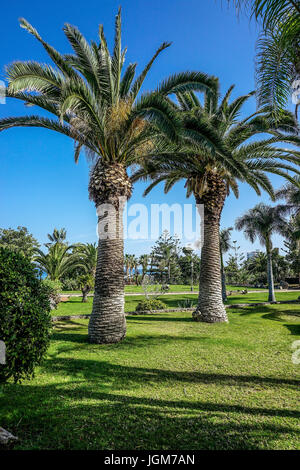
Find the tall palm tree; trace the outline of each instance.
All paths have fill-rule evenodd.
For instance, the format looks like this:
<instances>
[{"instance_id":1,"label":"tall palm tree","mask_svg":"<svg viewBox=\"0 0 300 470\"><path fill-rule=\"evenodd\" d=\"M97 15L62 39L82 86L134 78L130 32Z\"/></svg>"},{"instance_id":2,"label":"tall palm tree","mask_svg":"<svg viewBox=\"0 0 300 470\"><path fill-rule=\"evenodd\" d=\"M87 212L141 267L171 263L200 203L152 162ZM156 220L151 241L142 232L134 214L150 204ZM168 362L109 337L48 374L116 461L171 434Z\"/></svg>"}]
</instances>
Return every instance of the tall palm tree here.
<instances>
[{"instance_id":1,"label":"tall palm tree","mask_svg":"<svg viewBox=\"0 0 300 470\"><path fill-rule=\"evenodd\" d=\"M130 280L129 276L130 270L130 263L131 265L130 256L129 254L125 254L124 257L124 262L125 274L126 282L129 282Z\"/></svg>"},{"instance_id":2,"label":"tall palm tree","mask_svg":"<svg viewBox=\"0 0 300 470\"><path fill-rule=\"evenodd\" d=\"M235 226L237 230L243 230L246 237L253 243L257 238L266 249L267 261L267 274L269 293L268 301L276 301L275 295L274 286L272 258L272 235L278 233L284 236L287 228L287 223L283 215L284 211L282 206L277 206L273 207L260 203L240 217L236 221Z\"/></svg>"},{"instance_id":3,"label":"tall palm tree","mask_svg":"<svg viewBox=\"0 0 300 470\"><path fill-rule=\"evenodd\" d=\"M228 0L228 2L233 3L239 12L242 7L246 7L252 16L262 24L262 30L257 45L256 75L258 92L258 102L260 106L269 105L278 110L282 110L287 104L293 92L293 83L300 78L300 5L299 0ZM295 103L295 113L297 119L297 114L298 104Z\"/></svg>"},{"instance_id":4,"label":"tall palm tree","mask_svg":"<svg viewBox=\"0 0 300 470\"><path fill-rule=\"evenodd\" d=\"M21 126L46 128L64 134L75 141L75 162L77 162L81 151L85 151L92 164L89 185L89 195L96 205L99 221L99 251L95 281L95 292L92 312L89 324L89 341L95 343L111 343L120 341L126 334L126 326L124 310L123 235L122 215L124 202L131 196L132 185L126 169L138 161L141 154L147 154L152 148L154 139L163 134L176 141L180 124L169 102L164 98L166 94L181 90L210 88L214 81L204 74L193 72L175 74L161 83L157 90L138 96L145 78L157 56L171 44L163 43L141 73L135 78L136 63L130 63L124 71L125 50L121 49L121 11L119 10L115 24L115 38L113 52L109 51L102 24L99 28L99 42L88 43L77 28L66 23L64 32L73 50L73 54L61 54L45 41L34 27L22 18L21 25L41 43L55 66L42 64L32 61L22 62L18 61L7 67L8 88L7 95L52 113L53 118L36 115L12 117L0 120L0 130Z\"/></svg>"},{"instance_id":5,"label":"tall palm tree","mask_svg":"<svg viewBox=\"0 0 300 470\"><path fill-rule=\"evenodd\" d=\"M220 231L220 254L221 268L222 290L222 298L224 303L227 299L226 290L226 276L224 266L223 256L232 246L230 242L231 234L232 229L233 231L233 227L229 227Z\"/></svg>"},{"instance_id":6,"label":"tall palm tree","mask_svg":"<svg viewBox=\"0 0 300 470\"><path fill-rule=\"evenodd\" d=\"M226 311L222 300L219 234L220 219L224 203L231 190L237 198L239 194L238 182L247 182L259 195L263 189L274 199L274 192L267 173L273 173L284 177L293 182L293 178L289 175L287 170L298 173L298 169L292 166L290 162L299 165L300 153L295 150L282 148L275 145L281 142L300 144L300 139L295 135L287 134L286 131L297 133L297 124L292 114L287 112L282 114L280 120L275 121L265 108L244 119L239 119L239 114L242 106L253 93L241 96L228 103L233 87L229 88L223 99L219 101L219 89L216 85L215 93L205 93L203 102L192 92L176 93L178 104L173 103L174 111L179 115L183 125L180 145L164 143L150 156L144 159L143 167L136 171L133 180L152 178L152 182L144 194L149 193L153 187L162 181L165 181L165 192L169 191L177 181L184 179L187 190L187 196L194 195L197 204L204 205L204 237L202 249L198 306L192 317L197 321L218 322L227 321ZM271 135L255 142L247 140L263 133Z\"/></svg>"},{"instance_id":7,"label":"tall palm tree","mask_svg":"<svg viewBox=\"0 0 300 470\"><path fill-rule=\"evenodd\" d=\"M74 251L80 255L85 266L85 271L93 276L95 276L97 264L98 249L95 243L85 243L87 244L82 244L78 245Z\"/></svg>"},{"instance_id":8,"label":"tall palm tree","mask_svg":"<svg viewBox=\"0 0 300 470\"><path fill-rule=\"evenodd\" d=\"M65 243L66 237L66 229L64 228L59 229L55 228L54 229L52 234L50 234L48 233L47 235L50 242L46 243L45 246L49 248L52 244L59 243Z\"/></svg>"},{"instance_id":9,"label":"tall palm tree","mask_svg":"<svg viewBox=\"0 0 300 470\"><path fill-rule=\"evenodd\" d=\"M134 266L135 264L135 256L134 254L130 254L126 256L128 257L129 274L129 283L131 283L132 282Z\"/></svg>"},{"instance_id":10,"label":"tall palm tree","mask_svg":"<svg viewBox=\"0 0 300 470\"><path fill-rule=\"evenodd\" d=\"M65 275L70 273L76 269L81 268L85 269L85 266L79 254L75 252L70 254L70 250L74 249L77 245L70 245L68 246L58 243L49 246L48 253L44 253L41 249L35 249L35 255L33 260L38 266L42 270L46 273L48 278L53 281L62 279L61 278Z\"/></svg>"},{"instance_id":11,"label":"tall palm tree","mask_svg":"<svg viewBox=\"0 0 300 470\"><path fill-rule=\"evenodd\" d=\"M138 285L139 273L139 269L138 269L140 264L139 262L139 258L135 256L133 256L132 265L132 267L134 271L134 276L136 285Z\"/></svg>"}]
</instances>

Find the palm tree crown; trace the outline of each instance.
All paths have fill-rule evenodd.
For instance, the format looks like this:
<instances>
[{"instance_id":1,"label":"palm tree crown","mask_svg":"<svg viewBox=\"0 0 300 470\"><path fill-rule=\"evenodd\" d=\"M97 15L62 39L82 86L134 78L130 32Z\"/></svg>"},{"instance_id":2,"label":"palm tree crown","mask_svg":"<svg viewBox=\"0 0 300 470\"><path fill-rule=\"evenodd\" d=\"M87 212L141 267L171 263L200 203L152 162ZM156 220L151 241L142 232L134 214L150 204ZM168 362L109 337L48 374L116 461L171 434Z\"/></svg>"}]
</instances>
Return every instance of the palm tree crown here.
<instances>
[{"instance_id":1,"label":"palm tree crown","mask_svg":"<svg viewBox=\"0 0 300 470\"><path fill-rule=\"evenodd\" d=\"M230 242L231 240L231 232L233 229L233 227L227 227L229 228L223 229L220 232L220 249L222 254L224 254L229 251L232 246Z\"/></svg>"},{"instance_id":2,"label":"palm tree crown","mask_svg":"<svg viewBox=\"0 0 300 470\"><path fill-rule=\"evenodd\" d=\"M38 249L35 250L34 262L45 272L50 280L60 280L64 275L68 274L78 268L82 268L85 269L85 265L82 260L78 253L68 253L77 245L71 245L67 246L60 243L55 243L48 248L48 253L44 253L42 250Z\"/></svg>"},{"instance_id":3,"label":"palm tree crown","mask_svg":"<svg viewBox=\"0 0 300 470\"><path fill-rule=\"evenodd\" d=\"M246 237L253 243L258 237L259 242L269 250L272 250L272 242L271 238L274 233L278 233L282 235L285 235L287 223L283 215L285 209L281 206L277 206L273 207L260 203L237 219L235 225L237 230L243 230Z\"/></svg>"},{"instance_id":4,"label":"palm tree crown","mask_svg":"<svg viewBox=\"0 0 300 470\"><path fill-rule=\"evenodd\" d=\"M248 7L252 16L261 21L262 29L257 45L256 75L258 92L257 98L260 106L269 105L276 111L284 109L288 102L292 93L292 86L294 81L300 78L300 45L299 41L300 33L300 4L298 0L227 0L234 3L239 11L243 6ZM296 103L295 111L296 119L298 105Z\"/></svg>"},{"instance_id":5,"label":"palm tree crown","mask_svg":"<svg viewBox=\"0 0 300 470\"><path fill-rule=\"evenodd\" d=\"M194 194L199 203L207 199L207 205L212 205L212 200L205 197L211 183L227 194L231 189L237 198L239 196L238 181L247 182L260 195L262 190L266 190L273 200L275 195L267 173L273 173L284 177L294 183L295 179L289 175L288 170L300 174L298 169L289 163L300 164L300 152L291 148L287 149L276 145L283 142L300 146L300 139L297 135L298 129L297 123L291 113L285 112L281 117L280 122L274 120L266 107L244 119L239 119L239 114L244 103L251 97L253 93L241 96L228 103L234 86L231 86L222 100L218 103L219 90L217 86L214 93L205 91L203 104L193 92L177 93L178 104L172 104L182 120L184 128L181 134L182 139L179 147L165 142L158 151L144 161L143 167L135 172L134 179L152 177L153 183L146 189L145 195L157 184L165 180L165 192L169 191L178 180L186 179L187 196ZM270 134L269 138L263 138L256 142L248 141L258 134Z\"/></svg>"},{"instance_id":6,"label":"palm tree crown","mask_svg":"<svg viewBox=\"0 0 300 470\"><path fill-rule=\"evenodd\" d=\"M288 183L277 191L276 192L276 199L283 199L286 201L286 205L287 211L292 212L292 214L296 216L300 216L300 178L299 176L295 178L295 184Z\"/></svg>"}]
</instances>

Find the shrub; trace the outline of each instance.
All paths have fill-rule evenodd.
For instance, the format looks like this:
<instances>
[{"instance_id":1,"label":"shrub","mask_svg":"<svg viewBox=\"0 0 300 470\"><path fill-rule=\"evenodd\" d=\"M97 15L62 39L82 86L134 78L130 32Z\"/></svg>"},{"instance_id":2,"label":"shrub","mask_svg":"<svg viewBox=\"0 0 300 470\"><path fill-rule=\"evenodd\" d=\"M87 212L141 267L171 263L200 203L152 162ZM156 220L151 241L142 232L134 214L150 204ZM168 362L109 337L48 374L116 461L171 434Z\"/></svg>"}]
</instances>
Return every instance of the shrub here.
<instances>
[{"instance_id":1,"label":"shrub","mask_svg":"<svg viewBox=\"0 0 300 470\"><path fill-rule=\"evenodd\" d=\"M140 301L137 305L135 311L137 312L148 311L157 310L161 310L166 308L166 304L163 302L157 299L147 299Z\"/></svg>"},{"instance_id":2,"label":"shrub","mask_svg":"<svg viewBox=\"0 0 300 470\"><path fill-rule=\"evenodd\" d=\"M57 280L55 281L48 279L44 279L42 282L45 288L48 295L49 300L51 309L56 309L61 300L60 295L62 288L61 282Z\"/></svg>"},{"instance_id":3,"label":"shrub","mask_svg":"<svg viewBox=\"0 0 300 470\"><path fill-rule=\"evenodd\" d=\"M17 382L23 379L33 377L34 367L40 363L46 352L49 342L51 323L50 309L48 293L42 282L36 277L34 268L28 259L19 253L10 250L6 248L0 248L0 340L4 341L6 348L6 364L0 364L0 383L11 377Z\"/></svg>"},{"instance_id":4,"label":"shrub","mask_svg":"<svg viewBox=\"0 0 300 470\"><path fill-rule=\"evenodd\" d=\"M181 308L193 308L197 303L197 301L193 299L185 299L181 301L178 301L178 307Z\"/></svg>"}]
</instances>

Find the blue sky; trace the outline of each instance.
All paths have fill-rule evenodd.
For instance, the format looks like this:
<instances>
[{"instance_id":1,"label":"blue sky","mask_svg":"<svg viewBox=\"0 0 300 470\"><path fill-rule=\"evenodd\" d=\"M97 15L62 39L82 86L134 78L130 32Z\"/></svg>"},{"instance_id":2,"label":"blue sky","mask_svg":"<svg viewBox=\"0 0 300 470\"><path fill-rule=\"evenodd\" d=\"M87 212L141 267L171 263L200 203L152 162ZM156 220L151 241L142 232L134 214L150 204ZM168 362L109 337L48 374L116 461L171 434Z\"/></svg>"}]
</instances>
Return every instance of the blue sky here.
<instances>
[{"instance_id":1,"label":"blue sky","mask_svg":"<svg viewBox=\"0 0 300 470\"><path fill-rule=\"evenodd\" d=\"M187 70L200 70L219 77L223 94L232 83L236 84L233 97L246 93L254 88L254 65L255 43L258 32L257 27L245 17L238 20L232 8L227 8L225 0L210 0L123 0L123 46L129 46L125 63L138 62L140 71L162 41L173 41L172 46L162 53L151 70L142 90L151 89L171 73ZM96 217L94 205L87 198L88 168L83 155L78 165L73 164L73 143L65 137L47 130L19 128L0 133L0 159L1 163L0 192L1 227L26 226L42 244L46 241L46 234L55 228L66 227L69 242L96 242ZM62 31L63 23L68 22L79 27L88 40L97 40L98 24L103 22L108 41L112 44L114 19L120 1L111 0L89 0L84 2L51 0L51 7L45 8L44 2L15 0L12 7L8 1L1 7L0 48L0 80L5 78L4 65L16 60L33 60L49 62L46 54L35 38L19 27L18 18L23 16L36 27L44 39L62 52L67 53L70 49ZM233 225L236 217L260 201L270 202L267 194L260 198L250 189L242 184L238 201L231 194L226 202L222 218L222 227ZM192 199L186 200L183 184L176 185L168 195L164 196L160 185L145 199L141 196L146 185L137 183L130 203L193 203ZM8 100L5 105L0 105L0 117L26 114L34 109L27 110L22 104ZM125 241L125 252L140 254L149 251L152 242ZM250 251L259 247L258 243L252 245L238 232L233 232L233 241L237 239L242 251ZM254 100L243 109L248 115L256 109ZM282 179L273 176L272 180L276 188L282 184ZM274 239L275 245L282 246L280 237Z\"/></svg>"}]
</instances>

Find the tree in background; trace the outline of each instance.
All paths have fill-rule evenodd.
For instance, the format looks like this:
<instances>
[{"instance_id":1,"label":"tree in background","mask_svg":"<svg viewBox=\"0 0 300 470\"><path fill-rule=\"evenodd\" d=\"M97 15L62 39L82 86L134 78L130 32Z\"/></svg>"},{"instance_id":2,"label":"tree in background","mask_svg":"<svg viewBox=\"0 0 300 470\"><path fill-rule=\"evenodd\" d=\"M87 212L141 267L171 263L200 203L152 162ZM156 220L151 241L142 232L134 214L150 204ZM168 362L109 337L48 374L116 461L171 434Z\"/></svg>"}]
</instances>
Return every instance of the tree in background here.
<instances>
[{"instance_id":1,"label":"tree in background","mask_svg":"<svg viewBox=\"0 0 300 470\"><path fill-rule=\"evenodd\" d=\"M269 293L268 301L275 301L274 282L272 258L272 236L276 233L280 234L284 236L287 228L287 223L283 215L283 210L282 206L271 207L261 203L248 211L242 216L237 219L235 226L237 230L244 230L245 237L253 243L257 238L266 249L267 263L267 274Z\"/></svg>"},{"instance_id":2,"label":"tree in background","mask_svg":"<svg viewBox=\"0 0 300 470\"><path fill-rule=\"evenodd\" d=\"M181 282L186 285L191 285L193 288L192 281L193 279L193 284L198 284L199 280L200 270L200 257L192 250L183 246L182 251L182 255L178 259L178 263L180 268L181 276Z\"/></svg>"},{"instance_id":3,"label":"tree in background","mask_svg":"<svg viewBox=\"0 0 300 470\"><path fill-rule=\"evenodd\" d=\"M226 272L225 274L223 255L229 251L232 247L231 243L230 242L231 236L231 232L233 229L233 227L229 227L220 231L220 253L221 265L222 287L222 295L223 301L224 303L227 299L226 290Z\"/></svg>"},{"instance_id":4,"label":"tree in background","mask_svg":"<svg viewBox=\"0 0 300 470\"><path fill-rule=\"evenodd\" d=\"M35 250L40 247L39 242L29 233L27 228L25 227L18 226L17 229L7 228L9 229L0 228L0 246L8 248L12 250L20 253L30 260L32 260Z\"/></svg>"},{"instance_id":5,"label":"tree in background","mask_svg":"<svg viewBox=\"0 0 300 470\"><path fill-rule=\"evenodd\" d=\"M144 254L139 257L139 264L140 264L142 268L141 279L141 284L142 284L146 275L148 271L148 267L150 262L150 255L146 254Z\"/></svg>"},{"instance_id":6,"label":"tree in background","mask_svg":"<svg viewBox=\"0 0 300 470\"><path fill-rule=\"evenodd\" d=\"M45 243L45 246L48 248L54 244L59 243L63 244L66 243L66 237L67 233L65 229L63 228L60 229L54 228L53 233L51 234L48 233L47 236L50 241L47 243Z\"/></svg>"},{"instance_id":7,"label":"tree in background","mask_svg":"<svg viewBox=\"0 0 300 470\"><path fill-rule=\"evenodd\" d=\"M156 242L151 252L152 262L151 274L161 283L175 283L180 277L180 271L178 265L178 259L180 248L179 244L179 240L175 236L171 236L167 230L165 230Z\"/></svg>"},{"instance_id":8,"label":"tree in background","mask_svg":"<svg viewBox=\"0 0 300 470\"><path fill-rule=\"evenodd\" d=\"M82 302L87 302L87 297L89 293L94 287L97 262L98 251L95 243L88 243L84 244L81 244L75 247L73 251L74 255L78 253L81 259L82 267L77 267L81 270L84 271L79 277L78 281L82 292Z\"/></svg>"},{"instance_id":9,"label":"tree in background","mask_svg":"<svg viewBox=\"0 0 300 470\"><path fill-rule=\"evenodd\" d=\"M67 246L57 243L49 247L47 253L45 253L39 249L35 249L35 254L33 260L36 264L42 271L46 273L48 278L53 281L60 280L64 276L71 273L78 268L86 269L79 252L70 254L70 250L76 247L76 245Z\"/></svg>"},{"instance_id":10,"label":"tree in background","mask_svg":"<svg viewBox=\"0 0 300 470\"><path fill-rule=\"evenodd\" d=\"M300 86L292 87L300 78L300 5L299 0L228 0L228 2L233 3L239 12L243 6L249 11L251 16L255 18L262 25L262 30L257 44L256 73L257 86L258 92L257 96L259 106L270 106L275 111L282 111L288 103L293 91L297 96L299 101L299 94L296 89L300 90ZM295 114L297 119L298 101L295 105Z\"/></svg>"},{"instance_id":11,"label":"tree in background","mask_svg":"<svg viewBox=\"0 0 300 470\"><path fill-rule=\"evenodd\" d=\"M125 277L126 283L129 283L130 281L130 266L131 262L130 260L130 256L129 254L125 254L124 257L124 261Z\"/></svg>"},{"instance_id":12,"label":"tree in background","mask_svg":"<svg viewBox=\"0 0 300 470\"><path fill-rule=\"evenodd\" d=\"M276 191L276 199L284 199L286 203L286 208L287 212L292 214L292 216L300 216L300 178L299 176L295 178L295 183L288 183Z\"/></svg>"}]
</instances>

